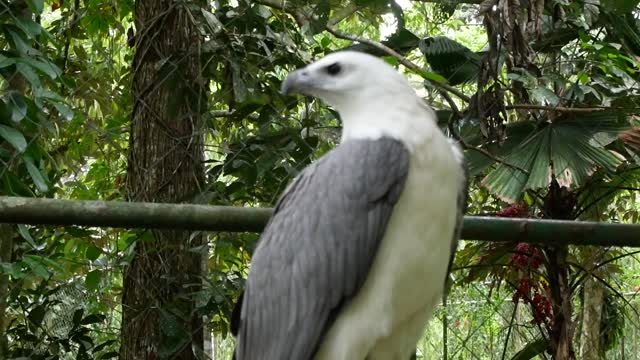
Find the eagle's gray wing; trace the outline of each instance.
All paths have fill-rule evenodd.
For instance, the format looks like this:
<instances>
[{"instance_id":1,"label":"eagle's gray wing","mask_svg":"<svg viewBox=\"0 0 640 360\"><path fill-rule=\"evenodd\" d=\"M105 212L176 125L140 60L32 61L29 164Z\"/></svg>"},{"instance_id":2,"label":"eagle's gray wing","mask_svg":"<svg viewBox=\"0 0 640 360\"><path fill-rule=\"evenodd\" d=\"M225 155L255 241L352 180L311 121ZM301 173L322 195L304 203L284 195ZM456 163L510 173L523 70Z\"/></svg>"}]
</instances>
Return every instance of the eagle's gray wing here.
<instances>
[{"instance_id":1,"label":"eagle's gray wing","mask_svg":"<svg viewBox=\"0 0 640 360\"><path fill-rule=\"evenodd\" d=\"M409 152L401 142L387 138L376 140L352 140L344 143L301 172L282 196L256 248L242 301L236 308L235 317L240 306L239 323L232 326L237 335L236 359L241 360L304 360L312 358L326 332L343 304L354 296L364 282L386 228L387 223L403 188L409 169Z\"/></svg>"}]
</instances>

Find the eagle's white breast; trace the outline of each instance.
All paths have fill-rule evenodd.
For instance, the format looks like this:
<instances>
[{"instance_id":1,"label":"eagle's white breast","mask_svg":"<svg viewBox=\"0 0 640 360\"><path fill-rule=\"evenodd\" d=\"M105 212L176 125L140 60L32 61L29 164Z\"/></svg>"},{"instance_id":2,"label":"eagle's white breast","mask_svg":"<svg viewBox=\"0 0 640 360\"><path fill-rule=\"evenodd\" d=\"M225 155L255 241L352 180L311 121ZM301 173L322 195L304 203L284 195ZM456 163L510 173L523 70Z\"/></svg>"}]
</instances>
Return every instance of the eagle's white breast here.
<instances>
[{"instance_id":1,"label":"eagle's white breast","mask_svg":"<svg viewBox=\"0 0 640 360\"><path fill-rule=\"evenodd\" d=\"M325 336L315 360L408 360L435 307L441 299L450 253L457 212L457 198L460 180L460 167L450 143L437 127L433 111L410 101L403 100L397 104L407 104L386 109L377 107L353 115L344 123L343 142L353 138L378 138L382 136L390 136L403 141L410 151L410 166L406 184L390 219L385 234L363 287L339 315ZM400 122L398 116L404 117Z\"/></svg>"}]
</instances>

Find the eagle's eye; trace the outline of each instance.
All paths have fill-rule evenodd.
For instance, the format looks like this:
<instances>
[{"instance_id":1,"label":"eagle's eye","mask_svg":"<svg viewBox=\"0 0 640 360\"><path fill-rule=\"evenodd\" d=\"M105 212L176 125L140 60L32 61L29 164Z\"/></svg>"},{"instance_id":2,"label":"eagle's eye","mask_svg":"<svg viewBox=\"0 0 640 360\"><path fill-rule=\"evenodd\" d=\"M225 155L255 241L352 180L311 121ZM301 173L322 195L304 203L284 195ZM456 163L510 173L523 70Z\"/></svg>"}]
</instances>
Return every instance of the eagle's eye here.
<instances>
[{"instance_id":1,"label":"eagle's eye","mask_svg":"<svg viewBox=\"0 0 640 360\"><path fill-rule=\"evenodd\" d=\"M340 73L341 69L341 67L339 63L334 63L332 64L327 66L325 69L328 74L334 76Z\"/></svg>"}]
</instances>

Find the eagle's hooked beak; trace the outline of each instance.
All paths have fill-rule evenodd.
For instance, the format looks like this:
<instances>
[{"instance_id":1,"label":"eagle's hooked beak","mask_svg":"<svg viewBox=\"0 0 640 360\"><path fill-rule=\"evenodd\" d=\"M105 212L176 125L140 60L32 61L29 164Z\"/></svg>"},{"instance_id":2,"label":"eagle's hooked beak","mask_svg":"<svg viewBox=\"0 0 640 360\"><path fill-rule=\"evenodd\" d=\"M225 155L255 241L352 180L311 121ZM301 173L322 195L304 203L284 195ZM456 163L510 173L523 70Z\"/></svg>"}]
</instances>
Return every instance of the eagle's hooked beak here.
<instances>
[{"instance_id":1,"label":"eagle's hooked beak","mask_svg":"<svg viewBox=\"0 0 640 360\"><path fill-rule=\"evenodd\" d=\"M283 82L281 86L281 93L285 95L289 95L295 93L305 93L313 88L313 78L306 67L289 73Z\"/></svg>"}]
</instances>

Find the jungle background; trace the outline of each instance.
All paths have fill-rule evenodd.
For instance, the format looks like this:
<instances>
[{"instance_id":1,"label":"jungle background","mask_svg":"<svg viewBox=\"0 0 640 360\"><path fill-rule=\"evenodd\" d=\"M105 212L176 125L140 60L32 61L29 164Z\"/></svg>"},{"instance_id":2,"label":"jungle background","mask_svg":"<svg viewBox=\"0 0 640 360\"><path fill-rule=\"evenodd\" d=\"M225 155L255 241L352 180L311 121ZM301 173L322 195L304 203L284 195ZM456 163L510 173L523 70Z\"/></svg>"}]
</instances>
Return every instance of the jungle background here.
<instances>
[{"instance_id":1,"label":"jungle background","mask_svg":"<svg viewBox=\"0 0 640 360\"><path fill-rule=\"evenodd\" d=\"M279 86L287 72L341 48L363 51L379 56L405 74L425 101L437 110L439 125L464 146L471 180L469 215L638 223L640 132L637 127L640 110L640 9L636 0L359 0L355 1L247 0L0 0L0 194L10 196L166 202L271 207L292 176L337 144L341 123L335 111L310 98L281 96ZM234 343L229 331L229 316L247 273L251 252L259 234L156 231L0 224L0 359L230 359ZM417 348L418 359L640 359L639 318L640 266L636 249L560 245L551 234L546 245L461 241L449 292Z\"/></svg>"}]
</instances>

